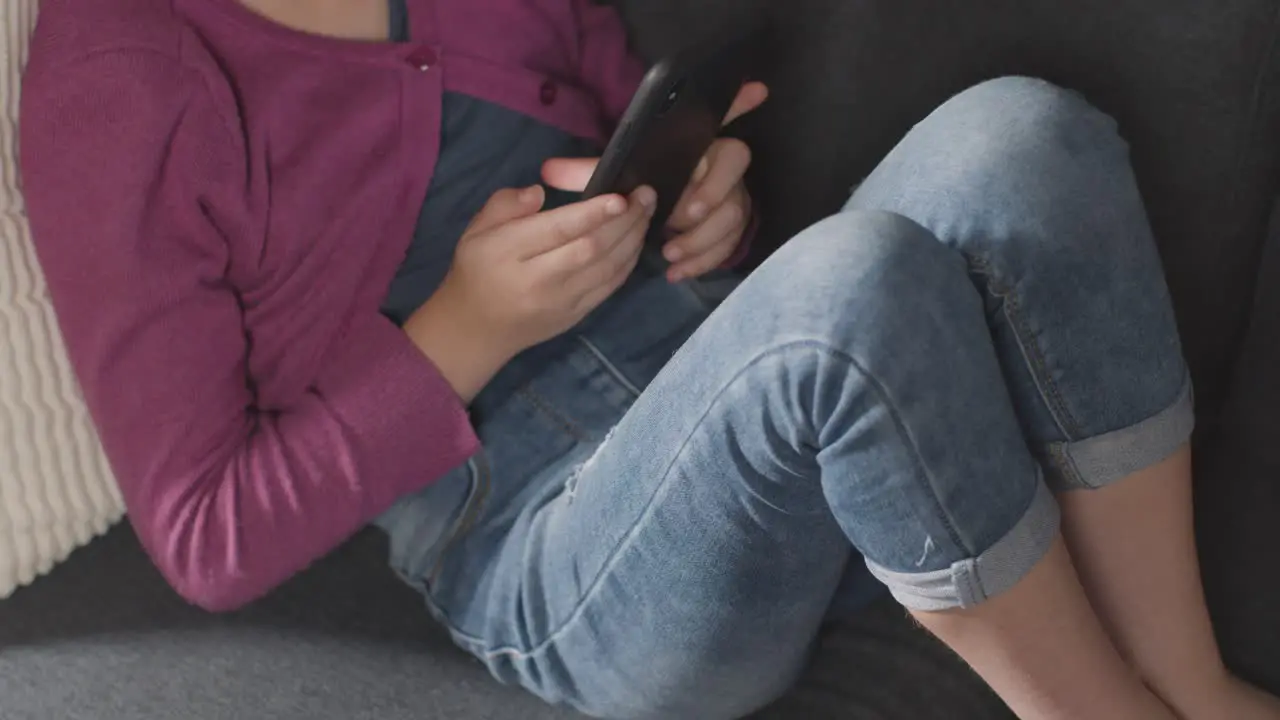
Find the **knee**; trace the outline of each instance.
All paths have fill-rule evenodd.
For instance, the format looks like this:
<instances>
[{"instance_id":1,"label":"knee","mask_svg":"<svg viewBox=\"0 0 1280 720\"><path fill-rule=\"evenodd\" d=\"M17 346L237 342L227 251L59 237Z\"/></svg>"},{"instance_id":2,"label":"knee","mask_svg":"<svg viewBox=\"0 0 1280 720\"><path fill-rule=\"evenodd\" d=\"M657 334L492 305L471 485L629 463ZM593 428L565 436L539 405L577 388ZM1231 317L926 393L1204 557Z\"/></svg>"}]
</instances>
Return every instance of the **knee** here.
<instances>
[{"instance_id":1,"label":"knee","mask_svg":"<svg viewBox=\"0 0 1280 720\"><path fill-rule=\"evenodd\" d=\"M976 85L945 102L910 132L868 182L900 186L906 184L924 187L928 193L944 190L972 199L1050 195L1059 203L1066 197L1092 198L1117 182L1130 183L1128 148L1114 120L1087 102L1081 95L1041 80L1023 77L1004 77Z\"/></svg>"},{"instance_id":2,"label":"knee","mask_svg":"<svg viewBox=\"0 0 1280 720\"><path fill-rule=\"evenodd\" d=\"M776 251L746 282L756 308L771 308L779 312L811 313L823 309L837 309L868 321L886 311L899 315L924 299L939 302L960 302L974 293L963 256L937 240L933 234L909 218L888 211L847 211L830 217L805 230Z\"/></svg>"},{"instance_id":3,"label":"knee","mask_svg":"<svg viewBox=\"0 0 1280 720\"><path fill-rule=\"evenodd\" d=\"M1007 145L1060 134L1069 130L1078 133L1091 134L1095 143L1110 146L1123 146L1112 118L1091 104L1079 93L1037 78L1017 76L1007 76L983 82L957 94L935 111L932 117L945 125L972 124L974 129L999 138Z\"/></svg>"},{"instance_id":4,"label":"knee","mask_svg":"<svg viewBox=\"0 0 1280 720\"><path fill-rule=\"evenodd\" d=\"M1129 162L1128 148L1114 121L1077 94L1036 78L1008 77L984 82L952 98L914 128L853 195L849 208L886 210L910 217L931 230L938 238L972 256L989 256L1002 250L994 245L1010 239L1052 255L1110 250L1089 245L1116 228L1134 229L1133 237L1145 235L1146 215Z\"/></svg>"},{"instance_id":5,"label":"knee","mask_svg":"<svg viewBox=\"0 0 1280 720\"><path fill-rule=\"evenodd\" d=\"M791 239L751 274L725 304L737 317L750 318L751 326L740 329L771 347L788 339L817 340L855 356L868 372L888 376L897 361L893 349L904 343L903 328L911 328L912 343L923 344L925 338L956 337L968 323L956 323L956 317L982 317L982 298L970 276L964 255L938 241L932 233L904 216L878 211L849 211L827 218Z\"/></svg>"},{"instance_id":6,"label":"knee","mask_svg":"<svg viewBox=\"0 0 1280 720\"><path fill-rule=\"evenodd\" d=\"M1113 171L1116 165L1128 165L1128 148L1113 119L1092 105L1080 94L1038 79L1023 77L1004 77L981 83L957 95L938 108L919 128L952 148L953 162L969 167L983 167L1006 172L1055 176L1083 165L1091 165L1094 170Z\"/></svg>"}]
</instances>

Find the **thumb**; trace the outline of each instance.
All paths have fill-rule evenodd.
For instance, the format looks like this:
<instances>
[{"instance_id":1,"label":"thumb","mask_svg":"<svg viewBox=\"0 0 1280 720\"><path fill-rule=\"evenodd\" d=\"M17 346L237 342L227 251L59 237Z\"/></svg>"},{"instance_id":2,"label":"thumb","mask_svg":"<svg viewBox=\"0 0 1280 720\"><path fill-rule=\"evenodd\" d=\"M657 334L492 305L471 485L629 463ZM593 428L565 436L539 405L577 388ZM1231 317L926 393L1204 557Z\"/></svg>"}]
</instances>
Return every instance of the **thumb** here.
<instances>
[{"instance_id":1,"label":"thumb","mask_svg":"<svg viewBox=\"0 0 1280 720\"><path fill-rule=\"evenodd\" d=\"M545 191L541 186L535 185L521 189L504 189L494 193L472 220L467 230L468 233L481 233L521 218L528 217L540 211L545 201Z\"/></svg>"},{"instance_id":2,"label":"thumb","mask_svg":"<svg viewBox=\"0 0 1280 720\"><path fill-rule=\"evenodd\" d=\"M723 124L727 126L742 116L753 111L763 104L769 98L769 88L762 82L748 82L743 85L735 99L725 119Z\"/></svg>"},{"instance_id":3,"label":"thumb","mask_svg":"<svg viewBox=\"0 0 1280 720\"><path fill-rule=\"evenodd\" d=\"M580 192L586 189L598 163L598 159L592 158L553 158L546 161L543 166L542 173L543 180L551 187L570 192Z\"/></svg>"}]
</instances>

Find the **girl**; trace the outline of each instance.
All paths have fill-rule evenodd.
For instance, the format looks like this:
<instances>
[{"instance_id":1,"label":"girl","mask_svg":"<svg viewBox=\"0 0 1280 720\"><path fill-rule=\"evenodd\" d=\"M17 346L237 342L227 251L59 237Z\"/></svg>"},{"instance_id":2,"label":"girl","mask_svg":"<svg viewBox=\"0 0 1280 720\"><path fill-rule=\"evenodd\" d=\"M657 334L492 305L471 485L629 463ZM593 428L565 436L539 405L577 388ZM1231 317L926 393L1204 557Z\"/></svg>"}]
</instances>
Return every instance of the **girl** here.
<instances>
[{"instance_id":1,"label":"girl","mask_svg":"<svg viewBox=\"0 0 1280 720\"><path fill-rule=\"evenodd\" d=\"M32 225L67 343L142 543L179 594L212 611L233 609L267 592L371 521L390 535L392 567L423 594L431 613L499 679L602 718L733 718L777 697L798 672L855 547L869 569L922 624L959 652L1023 718L1280 718L1275 702L1230 678L1221 664L1201 598L1190 523L1191 392L1154 246L1121 142L1111 121L1073 95L1032 79L990 81L948 102L910 134L837 214L796 237L715 308L704 277L740 251L753 210L742 182L750 153L727 139L711 150L674 218L665 274L641 255L653 191L574 202L597 149L634 90L640 71L613 10L569 0L45 0L24 91L22 157ZM764 101L762 86L743 88L733 118Z\"/></svg>"}]
</instances>

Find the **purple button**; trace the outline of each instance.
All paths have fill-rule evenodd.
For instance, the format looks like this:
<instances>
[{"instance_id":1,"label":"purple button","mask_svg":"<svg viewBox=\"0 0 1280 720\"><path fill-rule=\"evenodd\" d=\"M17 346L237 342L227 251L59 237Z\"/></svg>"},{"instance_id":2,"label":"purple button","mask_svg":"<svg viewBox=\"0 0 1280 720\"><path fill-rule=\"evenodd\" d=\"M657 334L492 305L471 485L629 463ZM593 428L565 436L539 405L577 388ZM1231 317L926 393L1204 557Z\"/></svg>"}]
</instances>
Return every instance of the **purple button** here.
<instances>
[{"instance_id":1,"label":"purple button","mask_svg":"<svg viewBox=\"0 0 1280 720\"><path fill-rule=\"evenodd\" d=\"M437 62L438 56L434 50L425 46L420 46L412 51L405 60L411 65L422 71L427 71Z\"/></svg>"},{"instance_id":2,"label":"purple button","mask_svg":"<svg viewBox=\"0 0 1280 720\"><path fill-rule=\"evenodd\" d=\"M539 98L542 104L549 107L555 103L558 95L558 87L556 83L550 80L546 80L541 85L539 93Z\"/></svg>"}]
</instances>

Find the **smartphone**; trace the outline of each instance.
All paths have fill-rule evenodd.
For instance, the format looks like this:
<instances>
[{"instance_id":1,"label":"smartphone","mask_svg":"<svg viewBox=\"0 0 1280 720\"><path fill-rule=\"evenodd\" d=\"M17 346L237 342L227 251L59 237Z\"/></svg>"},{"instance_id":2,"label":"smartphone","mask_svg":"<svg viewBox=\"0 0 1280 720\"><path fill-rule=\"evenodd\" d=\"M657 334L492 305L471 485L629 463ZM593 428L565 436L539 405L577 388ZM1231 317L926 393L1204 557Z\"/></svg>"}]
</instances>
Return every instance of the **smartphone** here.
<instances>
[{"instance_id":1,"label":"smartphone","mask_svg":"<svg viewBox=\"0 0 1280 720\"><path fill-rule=\"evenodd\" d=\"M700 161L719 134L724 119L750 71L750 61L757 48L758 28L754 26L741 28L715 42L706 43L661 60L649 70L607 146L584 194L586 198L612 193L627 195L645 184L656 190L658 200L647 241L659 245L666 237L664 229Z\"/></svg>"}]
</instances>

